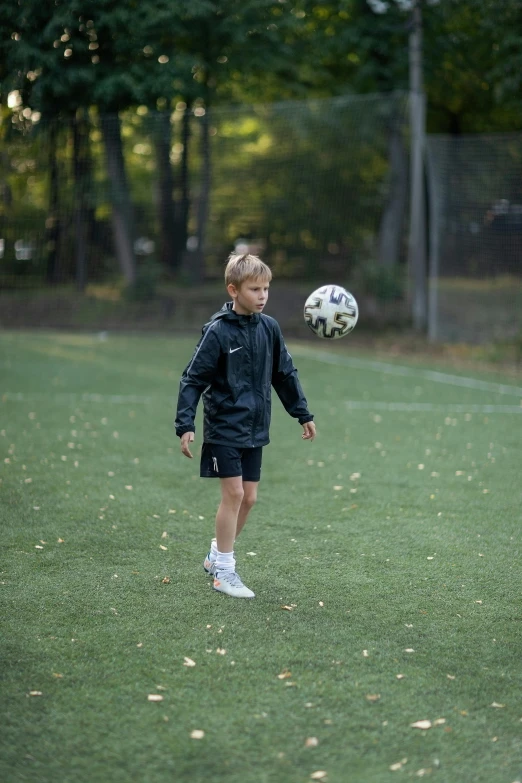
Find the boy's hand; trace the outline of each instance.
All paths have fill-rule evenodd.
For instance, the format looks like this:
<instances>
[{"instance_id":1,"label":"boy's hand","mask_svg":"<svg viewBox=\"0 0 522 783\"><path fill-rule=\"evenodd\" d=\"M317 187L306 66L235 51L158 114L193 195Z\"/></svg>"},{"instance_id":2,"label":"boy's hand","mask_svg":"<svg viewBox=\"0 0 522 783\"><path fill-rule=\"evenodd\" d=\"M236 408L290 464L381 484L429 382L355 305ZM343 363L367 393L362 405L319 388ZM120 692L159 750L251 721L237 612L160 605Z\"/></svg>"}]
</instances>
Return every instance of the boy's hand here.
<instances>
[{"instance_id":1,"label":"boy's hand","mask_svg":"<svg viewBox=\"0 0 522 783\"><path fill-rule=\"evenodd\" d=\"M187 432L182 435L180 439L181 445L181 450L183 454L189 458L193 458L193 456L188 445L194 441L194 432Z\"/></svg>"},{"instance_id":2,"label":"boy's hand","mask_svg":"<svg viewBox=\"0 0 522 783\"><path fill-rule=\"evenodd\" d=\"M302 424L303 430L302 438L305 439L313 440L316 434L316 429L314 421L310 421Z\"/></svg>"}]
</instances>

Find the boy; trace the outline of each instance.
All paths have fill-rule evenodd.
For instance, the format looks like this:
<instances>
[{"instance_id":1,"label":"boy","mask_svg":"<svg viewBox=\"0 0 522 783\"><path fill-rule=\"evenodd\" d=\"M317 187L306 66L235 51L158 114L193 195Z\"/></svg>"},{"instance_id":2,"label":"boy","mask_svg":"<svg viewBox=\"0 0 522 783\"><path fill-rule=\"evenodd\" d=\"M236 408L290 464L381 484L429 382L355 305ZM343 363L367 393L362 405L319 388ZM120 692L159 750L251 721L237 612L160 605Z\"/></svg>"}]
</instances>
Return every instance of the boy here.
<instances>
[{"instance_id":1,"label":"boy","mask_svg":"<svg viewBox=\"0 0 522 783\"><path fill-rule=\"evenodd\" d=\"M181 452L191 459L190 443L194 440L194 420L199 399L203 394L204 412L203 441L200 476L220 478L221 500L216 516L215 537L203 565L206 572L214 576L214 589L234 597L253 598L255 594L244 585L235 570L234 542L245 524L249 513L256 500L261 468L262 448L269 443L269 431L271 404L271 385L273 385L288 413L299 421L303 428L302 439L314 440L315 425L277 321L261 313L268 299L269 282L272 276L270 268L255 255L233 255L229 257L225 272L226 288L232 299L203 326L203 333L190 362L181 378L176 418L176 434L181 438Z\"/></svg>"}]
</instances>

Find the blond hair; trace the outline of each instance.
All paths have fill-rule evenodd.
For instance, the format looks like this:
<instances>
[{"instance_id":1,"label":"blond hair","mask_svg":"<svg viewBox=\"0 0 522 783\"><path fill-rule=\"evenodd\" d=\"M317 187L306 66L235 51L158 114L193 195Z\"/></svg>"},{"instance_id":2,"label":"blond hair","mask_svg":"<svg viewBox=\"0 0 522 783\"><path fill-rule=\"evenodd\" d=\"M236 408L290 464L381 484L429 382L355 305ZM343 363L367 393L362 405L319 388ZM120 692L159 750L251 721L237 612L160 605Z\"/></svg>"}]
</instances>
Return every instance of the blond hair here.
<instances>
[{"instance_id":1,"label":"blond hair","mask_svg":"<svg viewBox=\"0 0 522 783\"><path fill-rule=\"evenodd\" d=\"M272 274L270 269L258 256L247 253L245 254L232 254L229 256L225 270L225 283L227 287L232 284L238 289L243 282L249 279L257 280L258 279L268 282L272 279Z\"/></svg>"}]
</instances>

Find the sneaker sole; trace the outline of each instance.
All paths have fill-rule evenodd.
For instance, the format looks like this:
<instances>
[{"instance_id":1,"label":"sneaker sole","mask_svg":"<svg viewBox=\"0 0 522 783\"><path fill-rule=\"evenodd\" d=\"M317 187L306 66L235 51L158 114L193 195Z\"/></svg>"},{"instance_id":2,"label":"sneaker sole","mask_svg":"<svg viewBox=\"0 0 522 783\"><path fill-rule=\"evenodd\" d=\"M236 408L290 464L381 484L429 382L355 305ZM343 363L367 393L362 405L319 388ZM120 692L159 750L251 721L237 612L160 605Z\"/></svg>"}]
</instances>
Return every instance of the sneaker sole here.
<instances>
[{"instance_id":1,"label":"sneaker sole","mask_svg":"<svg viewBox=\"0 0 522 783\"><path fill-rule=\"evenodd\" d=\"M217 592L219 592L230 597L237 598L242 598L251 599L255 597L255 594L253 593L250 595L240 595L232 593L227 592L221 589L214 584L213 585L213 589Z\"/></svg>"}]
</instances>

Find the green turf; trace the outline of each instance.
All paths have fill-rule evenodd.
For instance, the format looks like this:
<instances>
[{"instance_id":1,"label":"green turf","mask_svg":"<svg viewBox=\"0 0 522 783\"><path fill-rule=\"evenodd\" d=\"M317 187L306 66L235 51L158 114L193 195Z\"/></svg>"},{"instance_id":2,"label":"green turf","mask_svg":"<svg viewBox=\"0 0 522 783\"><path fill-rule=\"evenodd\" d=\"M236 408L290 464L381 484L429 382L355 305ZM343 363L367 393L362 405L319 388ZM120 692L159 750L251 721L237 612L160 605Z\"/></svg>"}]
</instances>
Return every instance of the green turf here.
<instances>
[{"instance_id":1,"label":"green turf","mask_svg":"<svg viewBox=\"0 0 522 783\"><path fill-rule=\"evenodd\" d=\"M446 783L511 783L522 778L522 675L520 558L522 479L520 389L473 388L425 375L427 363L401 376L380 365L351 366L349 337L332 353L341 363L325 364L321 341L292 349L320 433L313 444L300 440L300 428L274 400L272 443L265 451L259 503L237 545L238 571L257 595L254 601L235 600L214 592L201 566L212 530L219 486L198 477L198 462L182 458L172 425L179 377L195 341L175 338L1 333L0 338L0 506L2 541L0 595L2 600L0 778L3 783L107 783L148 782L304 783L323 770L329 783L374 783L423 777ZM476 373L478 379L517 386L516 380ZM428 731L410 727L419 719L433 722ZM164 696L161 702L148 702L149 693ZM203 739L191 739L193 729L204 731Z\"/></svg>"}]
</instances>

